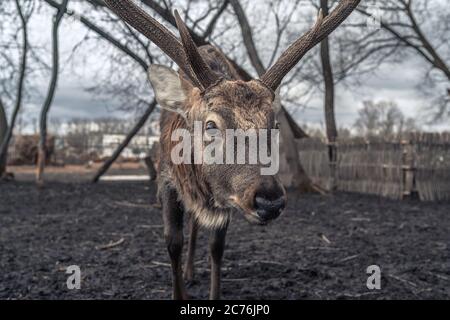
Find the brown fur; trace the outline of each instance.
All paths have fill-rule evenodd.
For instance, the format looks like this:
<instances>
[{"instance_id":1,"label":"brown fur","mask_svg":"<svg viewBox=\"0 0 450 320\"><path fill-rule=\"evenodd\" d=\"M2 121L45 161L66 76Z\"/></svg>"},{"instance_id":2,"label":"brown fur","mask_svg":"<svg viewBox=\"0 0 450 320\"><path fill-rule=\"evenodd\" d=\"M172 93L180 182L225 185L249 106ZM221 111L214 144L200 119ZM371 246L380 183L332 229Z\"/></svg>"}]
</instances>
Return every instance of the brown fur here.
<instances>
[{"instance_id":1,"label":"brown fur","mask_svg":"<svg viewBox=\"0 0 450 320\"><path fill-rule=\"evenodd\" d=\"M260 176L260 165L240 164L174 164L171 160L171 150L180 142L171 140L172 134L176 129L187 129L191 134L196 120L205 123L213 120L222 133L227 129L271 129L274 125L274 93L259 80L243 81L238 78L237 73L217 49L207 46L199 49L212 70L220 75L220 80L202 92L192 84L183 73L179 74L182 90L186 98L174 112L163 110L161 115L160 160L158 179L158 193L162 203L164 222L164 232L172 265L174 297L183 299L187 297L182 277L181 262L181 251L183 244L183 212L190 213L192 225L189 243L189 254L185 270L185 276L192 280L196 231L196 226L200 225L211 230L210 246L211 258L211 283L210 298L217 299L220 294L220 265L225 243L226 230L232 213L237 211L243 214L246 219L253 223L264 224L268 221L262 219L254 205L258 194L269 202L278 199L285 198L285 191L275 176ZM159 83L163 92L165 83ZM166 90L165 97L170 98ZM171 86L174 80L170 78ZM175 104L181 103L175 99Z\"/></svg>"},{"instance_id":2,"label":"brown fur","mask_svg":"<svg viewBox=\"0 0 450 320\"><path fill-rule=\"evenodd\" d=\"M245 82L239 79L238 74L221 52L212 46L205 46L200 48L200 52L213 71L219 74L223 80L205 92L201 92L190 83L184 73L180 73L180 79L188 98L182 107L192 118L197 119L201 117L202 109L224 114L224 108L229 110L227 116L232 117L237 126L245 130L251 127L267 128L267 114L271 109L273 94L268 88L258 81ZM187 164L173 165L169 158L171 150L177 142L171 141L171 136L174 130L182 128L189 129L189 126L181 116L175 113L163 111L161 121L161 136L160 140L161 148L161 170L159 174L162 178L170 180L177 190L181 200L188 211L194 214L198 222L207 227L220 227L228 221L230 207L225 212L219 213L224 208L216 207L207 183L202 175L201 165Z\"/></svg>"},{"instance_id":3,"label":"brown fur","mask_svg":"<svg viewBox=\"0 0 450 320\"><path fill-rule=\"evenodd\" d=\"M185 110L189 113L191 118L197 119L201 118L202 109L231 117L235 126L244 130L251 128L268 128L267 118L272 109L273 93L258 81L245 82L241 80L233 81L223 80L204 94L194 87L184 106ZM161 136L162 156L166 158L163 162L167 165L166 173L178 191L181 200L189 212L193 213L197 221L202 225L209 228L217 228L222 226L228 221L230 209L218 206L212 201L214 198L202 174L202 165L187 164L173 165L168 157L176 142L171 141L172 132L177 129L184 128L188 130L189 126L180 115L165 111L161 123ZM229 179L234 178L231 174Z\"/></svg>"}]
</instances>

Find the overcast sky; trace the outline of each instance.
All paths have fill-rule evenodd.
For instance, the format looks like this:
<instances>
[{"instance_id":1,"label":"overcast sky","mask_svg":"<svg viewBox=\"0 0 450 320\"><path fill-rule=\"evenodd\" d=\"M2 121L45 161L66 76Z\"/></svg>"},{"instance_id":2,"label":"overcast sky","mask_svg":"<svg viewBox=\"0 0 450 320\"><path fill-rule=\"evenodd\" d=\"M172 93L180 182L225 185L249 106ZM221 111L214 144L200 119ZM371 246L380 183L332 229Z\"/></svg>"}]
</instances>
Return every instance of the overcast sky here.
<instances>
[{"instance_id":1,"label":"overcast sky","mask_svg":"<svg viewBox=\"0 0 450 320\"><path fill-rule=\"evenodd\" d=\"M390 100L395 101L406 116L415 118L420 122L429 99L416 89L420 84L420 78L423 74L424 64L418 59L408 58L400 64L383 64L376 73L372 73L362 78L362 86L350 89L338 84L336 91L336 114L338 125L349 127L354 123L357 111L362 105L363 100L371 99L375 101L384 100ZM65 120L74 117L82 117L89 118L109 116L123 117L127 115L122 112L115 110L115 101L106 99L101 101L95 98L84 89L89 86L98 83L96 79L103 63L102 54L98 53L91 56L87 61L87 67L73 75L73 69L69 65L63 66L53 106L49 117ZM61 54L61 61L66 61L73 47L85 34L85 28L78 22L66 19L61 28L60 35L71 35L60 38ZM308 108L298 110L293 114L299 123L306 123L316 126L323 126L322 96L318 91L308 103ZM30 35L34 42L45 43L49 48L51 29L49 14L54 12L45 10L32 20ZM41 107L48 83L48 79L41 79L39 87L40 95L32 98L24 107L24 114L34 114L38 119L38 112ZM433 125L424 125L423 128L427 130L449 130L450 126L447 122Z\"/></svg>"}]
</instances>

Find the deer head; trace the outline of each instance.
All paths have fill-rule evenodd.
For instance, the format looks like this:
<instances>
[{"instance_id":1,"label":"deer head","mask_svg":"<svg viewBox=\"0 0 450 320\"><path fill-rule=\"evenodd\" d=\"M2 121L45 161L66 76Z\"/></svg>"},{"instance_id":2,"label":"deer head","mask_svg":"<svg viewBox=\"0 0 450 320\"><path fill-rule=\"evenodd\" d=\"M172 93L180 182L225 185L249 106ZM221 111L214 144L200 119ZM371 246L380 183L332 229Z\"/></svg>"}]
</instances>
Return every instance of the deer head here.
<instances>
[{"instance_id":1,"label":"deer head","mask_svg":"<svg viewBox=\"0 0 450 320\"><path fill-rule=\"evenodd\" d=\"M187 28L175 10L175 17L181 41L168 30L130 0L105 0L106 4L125 21L161 48L179 67L183 77L166 67L154 66L150 67L150 78L159 104L163 107L181 113L186 123L186 127L193 131L195 120L203 123L202 130L206 133L214 129L223 132L227 129L276 129L276 110L280 105L277 90L284 77L301 59L307 52L336 28L352 11L360 0L342 0L333 12L324 19L321 11L313 27L290 46L267 72L258 79L243 81L235 78L225 77L221 74L213 71L194 42ZM276 176L262 176L260 173L261 163L254 165L244 164L203 165L196 174L203 179L211 196L205 198L214 199L213 207L217 217L218 211L232 207L240 209L246 218L252 222L263 224L279 216L286 203L285 190ZM269 149L273 146L269 143Z\"/></svg>"}]
</instances>

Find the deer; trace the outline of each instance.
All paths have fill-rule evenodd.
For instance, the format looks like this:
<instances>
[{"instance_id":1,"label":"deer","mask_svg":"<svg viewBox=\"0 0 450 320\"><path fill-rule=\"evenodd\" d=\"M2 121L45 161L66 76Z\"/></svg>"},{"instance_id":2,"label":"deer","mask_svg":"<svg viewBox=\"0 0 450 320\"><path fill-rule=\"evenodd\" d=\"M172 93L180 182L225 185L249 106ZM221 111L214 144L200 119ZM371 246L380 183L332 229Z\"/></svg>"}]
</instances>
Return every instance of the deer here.
<instances>
[{"instance_id":1,"label":"deer","mask_svg":"<svg viewBox=\"0 0 450 320\"><path fill-rule=\"evenodd\" d=\"M340 25L356 7L361 0L342 0L325 19L320 11L312 28L296 40L259 79L243 80L236 68L219 49L212 45L197 46L185 24L176 10L174 14L180 39L131 0L105 0L106 5L123 20L159 47L179 68L178 72L168 67L160 65L150 65L148 76L158 103L162 107L160 123L160 154L157 178L157 195L161 206L164 228L164 235L172 271L173 299L188 299L185 281L191 281L194 273L194 256L198 229L203 228L210 232L209 249L211 272L209 299L219 299L221 289L221 267L225 246L226 233L232 216L239 213L252 224L265 225L279 217L286 207L287 199L286 191L276 175L261 175L260 168L263 164L219 164L173 163L170 155L175 143L171 138L174 131L181 128L192 133L194 121L201 122L205 134L211 130L222 131L229 129L277 129L276 115L280 108L279 86L286 75L302 58L305 54ZM182 254L184 242L184 215L190 216L188 250L186 264L182 267Z\"/></svg>"}]
</instances>

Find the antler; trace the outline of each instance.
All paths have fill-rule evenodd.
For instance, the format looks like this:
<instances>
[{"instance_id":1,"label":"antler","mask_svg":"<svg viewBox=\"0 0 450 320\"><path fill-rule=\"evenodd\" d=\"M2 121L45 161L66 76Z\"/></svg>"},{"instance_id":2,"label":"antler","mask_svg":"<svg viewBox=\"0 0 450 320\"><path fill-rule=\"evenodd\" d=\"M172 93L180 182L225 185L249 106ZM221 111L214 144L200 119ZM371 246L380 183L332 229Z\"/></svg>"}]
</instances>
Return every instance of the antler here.
<instances>
[{"instance_id":1,"label":"antler","mask_svg":"<svg viewBox=\"0 0 450 320\"><path fill-rule=\"evenodd\" d=\"M108 7L113 11L122 19L133 27L157 45L164 52L189 76L196 86L203 88L207 88L216 82L219 78L210 68L201 56L186 26L175 10L175 17L181 38L181 42L166 28L134 3L133 0L104 0ZM356 7L361 0L341 0L334 11L324 19L321 10L315 24L309 31L298 39L283 53L275 64L259 79L275 92L285 75L297 64L306 53L338 27L350 14Z\"/></svg>"},{"instance_id":2,"label":"antler","mask_svg":"<svg viewBox=\"0 0 450 320\"><path fill-rule=\"evenodd\" d=\"M261 81L274 91L277 89L285 75L297 64L306 53L338 27L350 14L356 7L359 4L360 0L341 0L336 8L324 19L320 9L316 24L305 34L298 39L284 52L273 66L261 77Z\"/></svg>"},{"instance_id":3,"label":"antler","mask_svg":"<svg viewBox=\"0 0 450 320\"><path fill-rule=\"evenodd\" d=\"M206 88L218 81L219 77L213 72L203 59L198 51L197 47L192 38L187 27L186 26L179 15L177 10L174 11L177 27L179 31L182 43L186 54L190 64L195 74L197 75L198 79L204 86Z\"/></svg>"},{"instance_id":4,"label":"antler","mask_svg":"<svg viewBox=\"0 0 450 320\"><path fill-rule=\"evenodd\" d=\"M210 86L213 82L217 81L217 77L214 73L204 61L198 52L197 48L191 37L186 27L177 13L176 14L178 29L179 27L183 45L169 30L140 8L131 0L104 0L107 6L122 19L154 43L165 53L189 76L196 86L206 88Z\"/></svg>"}]
</instances>

